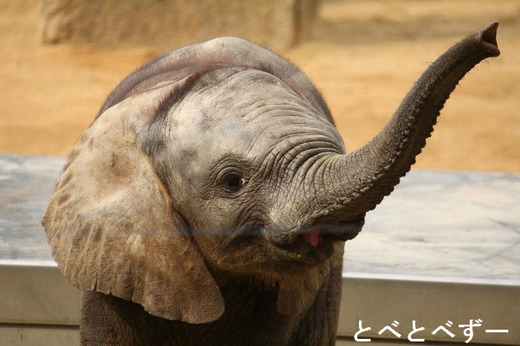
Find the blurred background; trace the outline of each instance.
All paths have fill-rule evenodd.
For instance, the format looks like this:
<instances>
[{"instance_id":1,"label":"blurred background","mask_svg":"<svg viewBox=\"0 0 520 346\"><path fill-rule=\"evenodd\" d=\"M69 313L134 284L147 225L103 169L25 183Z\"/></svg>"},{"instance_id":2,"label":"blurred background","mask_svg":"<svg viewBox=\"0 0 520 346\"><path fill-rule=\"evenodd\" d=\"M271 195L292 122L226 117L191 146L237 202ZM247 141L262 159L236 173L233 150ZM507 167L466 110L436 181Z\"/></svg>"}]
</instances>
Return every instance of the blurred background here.
<instances>
[{"instance_id":1,"label":"blurred background","mask_svg":"<svg viewBox=\"0 0 520 346\"><path fill-rule=\"evenodd\" d=\"M274 50L294 62L314 81L328 103L349 151L361 146L382 128L416 79L445 50L468 34L494 21L499 21L498 42L502 55L481 64L466 76L445 106L434 132L415 167L426 169L520 172L520 0L269 0L260 2L252 0L193 1L189 0L93 0L0 0L0 154L18 154L64 156L68 154L80 134L92 121L107 95L128 74L155 55L195 42L226 35L243 37Z\"/></svg>"}]
</instances>

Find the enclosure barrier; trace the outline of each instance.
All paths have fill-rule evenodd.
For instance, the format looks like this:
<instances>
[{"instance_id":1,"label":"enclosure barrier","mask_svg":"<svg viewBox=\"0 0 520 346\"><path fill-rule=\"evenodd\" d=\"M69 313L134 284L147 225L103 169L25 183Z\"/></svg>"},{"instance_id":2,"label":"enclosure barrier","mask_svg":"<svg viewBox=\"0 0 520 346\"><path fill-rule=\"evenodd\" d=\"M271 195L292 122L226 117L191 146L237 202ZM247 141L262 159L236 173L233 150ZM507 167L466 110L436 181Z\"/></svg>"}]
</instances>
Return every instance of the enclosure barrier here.
<instances>
[{"instance_id":1,"label":"enclosure barrier","mask_svg":"<svg viewBox=\"0 0 520 346\"><path fill-rule=\"evenodd\" d=\"M343 289L337 344L342 345L385 341L389 344L427 343L431 340L452 343L519 345L520 338L520 174L424 171L411 171L383 203L367 215L365 227L355 240L347 242L344 260ZM40 221L58 177L65 162L64 158L17 156L0 155L0 345L79 345L79 292L65 282L52 259Z\"/></svg>"}]
</instances>

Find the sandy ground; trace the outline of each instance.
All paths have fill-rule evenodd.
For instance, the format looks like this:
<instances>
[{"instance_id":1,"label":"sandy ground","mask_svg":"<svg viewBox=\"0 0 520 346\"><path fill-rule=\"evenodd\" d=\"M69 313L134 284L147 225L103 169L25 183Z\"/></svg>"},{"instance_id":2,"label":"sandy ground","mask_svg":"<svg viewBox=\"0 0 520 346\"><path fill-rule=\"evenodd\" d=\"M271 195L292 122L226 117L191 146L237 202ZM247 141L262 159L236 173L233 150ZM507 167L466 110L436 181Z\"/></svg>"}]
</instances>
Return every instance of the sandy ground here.
<instances>
[{"instance_id":1,"label":"sandy ground","mask_svg":"<svg viewBox=\"0 0 520 346\"><path fill-rule=\"evenodd\" d=\"M320 19L312 39L281 53L301 67L315 82L328 102L349 151L361 146L382 128L409 88L426 67L451 45L466 35L493 21L500 21L498 40L502 55L480 65L463 80L446 105L433 135L415 167L426 169L443 169L520 172L520 2L504 0L426 0L332 1L325 1L320 11ZM0 153L11 153L37 155L67 155L79 135L90 123L109 92L124 76L159 52L147 47L117 48L62 46L41 46L38 32L41 18L39 0L0 0Z\"/></svg>"}]
</instances>

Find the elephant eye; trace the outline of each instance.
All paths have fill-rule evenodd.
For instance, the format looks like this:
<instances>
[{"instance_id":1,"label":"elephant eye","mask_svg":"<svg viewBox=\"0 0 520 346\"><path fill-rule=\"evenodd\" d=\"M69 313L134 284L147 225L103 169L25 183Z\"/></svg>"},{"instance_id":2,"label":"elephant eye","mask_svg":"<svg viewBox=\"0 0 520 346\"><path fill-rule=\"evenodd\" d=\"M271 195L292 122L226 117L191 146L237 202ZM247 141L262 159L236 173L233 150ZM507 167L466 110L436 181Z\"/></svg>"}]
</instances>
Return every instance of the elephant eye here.
<instances>
[{"instance_id":1,"label":"elephant eye","mask_svg":"<svg viewBox=\"0 0 520 346\"><path fill-rule=\"evenodd\" d=\"M239 173L235 172L229 172L224 174L220 180L220 184L232 192L235 192L239 190L245 185L246 181L244 177Z\"/></svg>"}]
</instances>

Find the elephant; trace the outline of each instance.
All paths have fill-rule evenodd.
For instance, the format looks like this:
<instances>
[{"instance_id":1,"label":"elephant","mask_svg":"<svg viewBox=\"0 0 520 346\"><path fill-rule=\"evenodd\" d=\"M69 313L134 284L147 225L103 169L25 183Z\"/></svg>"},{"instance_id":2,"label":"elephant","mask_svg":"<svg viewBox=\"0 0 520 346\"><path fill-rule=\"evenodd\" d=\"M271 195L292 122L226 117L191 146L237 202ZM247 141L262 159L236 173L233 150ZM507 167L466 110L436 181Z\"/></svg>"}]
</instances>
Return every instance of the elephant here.
<instances>
[{"instance_id":1,"label":"elephant","mask_svg":"<svg viewBox=\"0 0 520 346\"><path fill-rule=\"evenodd\" d=\"M326 345L335 343L341 287L342 259L345 244L361 231L366 213L375 208L395 187L412 166L432 132L443 105L464 75L483 59L500 55L496 39L497 23L492 23L451 47L420 76L384 128L364 146L348 154L328 107L311 81L293 64L272 52L243 39L223 37L185 47L156 58L126 77L109 95L92 124L82 134L71 152L42 221L55 262L69 283L81 290L80 340L82 344L148 345Z\"/></svg>"}]
</instances>

